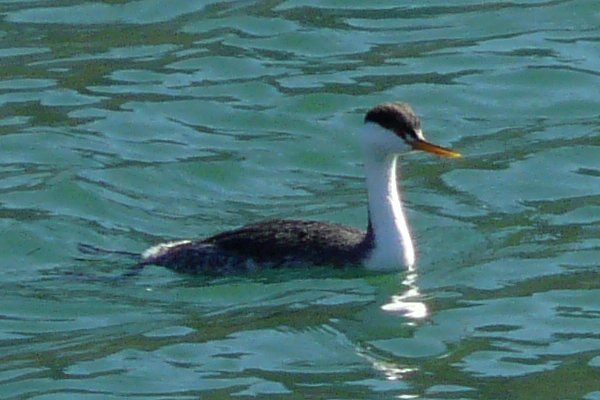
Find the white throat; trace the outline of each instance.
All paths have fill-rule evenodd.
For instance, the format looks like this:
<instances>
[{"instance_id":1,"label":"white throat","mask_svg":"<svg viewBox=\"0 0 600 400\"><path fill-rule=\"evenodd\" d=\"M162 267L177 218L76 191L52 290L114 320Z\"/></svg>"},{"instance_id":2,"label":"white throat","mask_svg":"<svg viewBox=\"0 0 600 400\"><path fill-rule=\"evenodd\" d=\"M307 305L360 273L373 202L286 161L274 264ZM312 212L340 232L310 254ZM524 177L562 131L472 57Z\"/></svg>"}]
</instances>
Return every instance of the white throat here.
<instances>
[{"instance_id":1,"label":"white throat","mask_svg":"<svg viewBox=\"0 0 600 400\"><path fill-rule=\"evenodd\" d=\"M398 188L397 175L397 166L398 152L407 150L403 148L396 149L385 146L382 148L374 145L373 141L378 142L377 135L386 134L386 139L394 134L377 126L371 126L367 123L365 135L370 135L365 138L363 144L365 148L365 163L368 198L369 215L375 241L375 246L365 264L368 269L379 270L388 270L397 269L402 266L412 268L415 262L415 253L409 229L402 205ZM400 139L391 137L396 140Z\"/></svg>"}]
</instances>

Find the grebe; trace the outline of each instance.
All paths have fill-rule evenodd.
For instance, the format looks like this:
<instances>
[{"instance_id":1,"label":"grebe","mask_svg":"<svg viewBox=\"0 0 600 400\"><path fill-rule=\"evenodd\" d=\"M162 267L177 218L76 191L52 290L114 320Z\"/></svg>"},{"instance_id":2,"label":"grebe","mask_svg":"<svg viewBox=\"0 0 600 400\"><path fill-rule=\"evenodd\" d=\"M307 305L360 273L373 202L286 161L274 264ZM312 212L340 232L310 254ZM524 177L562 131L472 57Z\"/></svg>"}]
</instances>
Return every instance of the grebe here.
<instances>
[{"instance_id":1,"label":"grebe","mask_svg":"<svg viewBox=\"0 0 600 400\"><path fill-rule=\"evenodd\" d=\"M341 266L360 265L373 270L391 270L404 266L411 268L415 262L415 253L407 221L403 210L397 183L397 161L400 154L416 149L447 157L460 157L460 153L433 144L425 140L419 119L408 103L383 103L367 111L361 136L364 158L368 196L368 226L366 232L352 227L315 221L289 220L273 220L247 225L238 229L223 232L204 239L179 241L157 245L143 252L139 267L149 264L164 266L176 271L200 274L222 274L235 271L247 271L262 267L274 268L292 265L308 265Z\"/></svg>"}]
</instances>

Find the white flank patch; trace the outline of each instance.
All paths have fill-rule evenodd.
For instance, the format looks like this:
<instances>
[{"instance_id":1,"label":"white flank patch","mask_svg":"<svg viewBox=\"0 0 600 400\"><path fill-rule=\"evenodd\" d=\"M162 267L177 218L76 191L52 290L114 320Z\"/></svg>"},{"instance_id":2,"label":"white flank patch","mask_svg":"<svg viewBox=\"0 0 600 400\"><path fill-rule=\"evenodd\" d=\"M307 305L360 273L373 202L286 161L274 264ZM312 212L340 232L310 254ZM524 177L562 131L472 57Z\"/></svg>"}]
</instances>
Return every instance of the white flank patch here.
<instances>
[{"instance_id":1,"label":"white flank patch","mask_svg":"<svg viewBox=\"0 0 600 400\"><path fill-rule=\"evenodd\" d=\"M191 243L191 240L183 240L179 241L171 242L159 244L155 246L149 248L142 253L142 259L145 260L151 259L163 255L167 251L172 248L184 244Z\"/></svg>"}]
</instances>

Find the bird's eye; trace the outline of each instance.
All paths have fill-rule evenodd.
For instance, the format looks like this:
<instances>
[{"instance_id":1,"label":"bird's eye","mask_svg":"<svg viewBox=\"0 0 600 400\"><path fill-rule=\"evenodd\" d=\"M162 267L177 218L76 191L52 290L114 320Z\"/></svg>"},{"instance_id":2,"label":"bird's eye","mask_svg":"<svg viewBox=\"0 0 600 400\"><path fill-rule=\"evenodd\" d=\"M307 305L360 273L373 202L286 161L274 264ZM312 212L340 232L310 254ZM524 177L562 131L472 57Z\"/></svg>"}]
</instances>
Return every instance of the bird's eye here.
<instances>
[{"instance_id":1,"label":"bird's eye","mask_svg":"<svg viewBox=\"0 0 600 400\"><path fill-rule=\"evenodd\" d=\"M415 131L411 129L412 130L408 130L404 137L406 141L411 142L413 142L420 139L419 135Z\"/></svg>"},{"instance_id":2,"label":"bird's eye","mask_svg":"<svg viewBox=\"0 0 600 400\"><path fill-rule=\"evenodd\" d=\"M425 138L421 129L417 129L411 132L411 135L412 133L414 139L417 140L425 140Z\"/></svg>"}]
</instances>

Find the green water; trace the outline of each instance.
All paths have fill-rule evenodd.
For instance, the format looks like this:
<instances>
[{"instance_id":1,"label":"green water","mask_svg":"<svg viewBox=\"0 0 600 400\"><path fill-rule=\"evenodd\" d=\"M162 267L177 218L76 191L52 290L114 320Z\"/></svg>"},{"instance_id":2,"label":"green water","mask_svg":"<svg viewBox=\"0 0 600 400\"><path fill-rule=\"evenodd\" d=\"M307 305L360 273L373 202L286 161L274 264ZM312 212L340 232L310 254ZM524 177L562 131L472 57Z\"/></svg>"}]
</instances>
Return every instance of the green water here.
<instances>
[{"instance_id":1,"label":"green water","mask_svg":"<svg viewBox=\"0 0 600 400\"><path fill-rule=\"evenodd\" d=\"M499 2L461 1L330 1L200 2L184 0L49 1L3 0L0 9L0 399L195 399L199 398L356 399L600 399L600 4L595 0ZM312 218L363 227L366 222L365 187L356 131L367 108L390 99L409 101L421 116L430 140L463 152L460 160L444 160L413 153L402 158L401 184L419 255L416 272L391 274L297 270L209 280L151 267L131 279L117 279L132 261L126 255L81 253L80 244L111 250L139 252L160 241L202 236L270 217Z\"/></svg>"}]
</instances>

